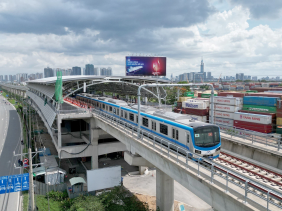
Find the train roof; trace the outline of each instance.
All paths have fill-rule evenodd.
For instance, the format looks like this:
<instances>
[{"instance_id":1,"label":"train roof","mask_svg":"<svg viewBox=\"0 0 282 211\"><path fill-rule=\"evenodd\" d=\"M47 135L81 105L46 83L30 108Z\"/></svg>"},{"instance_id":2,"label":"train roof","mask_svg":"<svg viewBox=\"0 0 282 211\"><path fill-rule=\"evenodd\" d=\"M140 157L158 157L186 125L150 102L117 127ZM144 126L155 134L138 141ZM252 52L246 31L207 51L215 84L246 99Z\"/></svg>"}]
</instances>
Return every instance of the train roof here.
<instances>
[{"instance_id":1,"label":"train roof","mask_svg":"<svg viewBox=\"0 0 282 211\"><path fill-rule=\"evenodd\" d=\"M122 100L113 99L109 99L108 102L118 105L125 106L129 105L124 101Z\"/></svg>"},{"instance_id":2,"label":"train roof","mask_svg":"<svg viewBox=\"0 0 282 211\"><path fill-rule=\"evenodd\" d=\"M181 114L173 112L166 112L157 110L157 111L154 112L153 115L156 116L164 118L175 121L180 120L186 119L188 120L192 118L186 115Z\"/></svg>"},{"instance_id":3,"label":"train roof","mask_svg":"<svg viewBox=\"0 0 282 211\"><path fill-rule=\"evenodd\" d=\"M151 106L140 105L140 110L141 112L153 114L156 110L157 112L157 109ZM134 105L132 106L131 107L131 108L138 111L138 105Z\"/></svg>"}]
</instances>

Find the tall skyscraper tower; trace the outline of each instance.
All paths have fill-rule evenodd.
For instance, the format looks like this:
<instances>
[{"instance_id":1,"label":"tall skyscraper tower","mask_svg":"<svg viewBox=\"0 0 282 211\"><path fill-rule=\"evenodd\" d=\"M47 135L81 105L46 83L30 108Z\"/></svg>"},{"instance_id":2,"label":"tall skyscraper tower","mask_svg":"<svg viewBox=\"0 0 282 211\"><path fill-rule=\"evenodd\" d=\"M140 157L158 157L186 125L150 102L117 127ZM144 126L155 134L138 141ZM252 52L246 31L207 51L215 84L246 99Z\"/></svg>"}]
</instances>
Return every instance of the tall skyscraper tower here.
<instances>
[{"instance_id":1,"label":"tall skyscraper tower","mask_svg":"<svg viewBox=\"0 0 282 211\"><path fill-rule=\"evenodd\" d=\"M81 67L77 67L76 65L76 67L72 67L72 74L70 75L81 75Z\"/></svg>"},{"instance_id":2,"label":"tall skyscraper tower","mask_svg":"<svg viewBox=\"0 0 282 211\"><path fill-rule=\"evenodd\" d=\"M44 68L44 76L45 78L49 77L53 77L54 76L54 72L52 68L46 67L48 68ZM20 78L17 80L20 81Z\"/></svg>"},{"instance_id":3,"label":"tall skyscraper tower","mask_svg":"<svg viewBox=\"0 0 282 211\"><path fill-rule=\"evenodd\" d=\"M85 67L85 73L83 74L88 75L94 75L94 65L92 64L86 64Z\"/></svg>"},{"instance_id":4,"label":"tall skyscraper tower","mask_svg":"<svg viewBox=\"0 0 282 211\"><path fill-rule=\"evenodd\" d=\"M204 66L203 59L202 57L201 62L200 73L204 73Z\"/></svg>"}]
</instances>

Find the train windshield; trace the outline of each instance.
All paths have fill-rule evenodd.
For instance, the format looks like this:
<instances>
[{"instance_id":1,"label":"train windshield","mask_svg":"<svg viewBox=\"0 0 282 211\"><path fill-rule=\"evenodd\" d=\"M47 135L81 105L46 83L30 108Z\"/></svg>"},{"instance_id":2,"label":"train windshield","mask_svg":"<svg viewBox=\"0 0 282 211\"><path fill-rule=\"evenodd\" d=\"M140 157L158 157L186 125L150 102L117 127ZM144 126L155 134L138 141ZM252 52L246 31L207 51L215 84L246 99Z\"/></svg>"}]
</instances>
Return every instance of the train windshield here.
<instances>
[{"instance_id":1,"label":"train windshield","mask_svg":"<svg viewBox=\"0 0 282 211\"><path fill-rule=\"evenodd\" d=\"M214 126L209 126L211 127L204 127L196 128L194 129L195 145L201 147L211 147L216 145L220 143L219 130L219 128Z\"/></svg>"}]
</instances>

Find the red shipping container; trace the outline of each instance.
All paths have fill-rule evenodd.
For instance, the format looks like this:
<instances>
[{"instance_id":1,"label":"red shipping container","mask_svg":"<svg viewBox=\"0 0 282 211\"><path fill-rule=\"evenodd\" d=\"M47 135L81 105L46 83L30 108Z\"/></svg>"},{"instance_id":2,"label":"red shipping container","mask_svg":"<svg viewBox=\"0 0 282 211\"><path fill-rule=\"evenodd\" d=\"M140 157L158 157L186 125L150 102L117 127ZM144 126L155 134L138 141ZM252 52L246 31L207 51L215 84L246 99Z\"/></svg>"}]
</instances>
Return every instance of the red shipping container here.
<instances>
[{"instance_id":1,"label":"red shipping container","mask_svg":"<svg viewBox=\"0 0 282 211\"><path fill-rule=\"evenodd\" d=\"M281 98L282 96L282 94L274 93L248 93L248 96L256 96L271 97L277 97Z\"/></svg>"},{"instance_id":2,"label":"red shipping container","mask_svg":"<svg viewBox=\"0 0 282 211\"><path fill-rule=\"evenodd\" d=\"M180 109L182 108L182 102L177 102L177 108Z\"/></svg>"},{"instance_id":3,"label":"red shipping container","mask_svg":"<svg viewBox=\"0 0 282 211\"><path fill-rule=\"evenodd\" d=\"M198 93L198 97L200 98L202 93Z\"/></svg>"},{"instance_id":4,"label":"red shipping container","mask_svg":"<svg viewBox=\"0 0 282 211\"><path fill-rule=\"evenodd\" d=\"M227 97L228 96L239 97L244 98L242 97L246 96L246 93L231 92L220 92L219 91L218 96L223 96Z\"/></svg>"},{"instance_id":5,"label":"red shipping container","mask_svg":"<svg viewBox=\"0 0 282 211\"><path fill-rule=\"evenodd\" d=\"M273 129L272 124L265 125L261 124L248 122L242 121L234 120L234 127L236 127L238 129L245 129L259 132L264 133L271 133Z\"/></svg>"},{"instance_id":6,"label":"red shipping container","mask_svg":"<svg viewBox=\"0 0 282 211\"><path fill-rule=\"evenodd\" d=\"M185 108L184 111L185 109L185 114L195 115L200 116L208 116L209 112L209 111L208 107L207 109L199 109Z\"/></svg>"},{"instance_id":7,"label":"red shipping container","mask_svg":"<svg viewBox=\"0 0 282 211\"><path fill-rule=\"evenodd\" d=\"M239 110L238 112L246 113L250 113L264 115L271 115L273 120L274 119L276 118L276 113L268 113L260 112L245 110Z\"/></svg>"},{"instance_id":8,"label":"red shipping container","mask_svg":"<svg viewBox=\"0 0 282 211\"><path fill-rule=\"evenodd\" d=\"M277 117L282 118L282 112L280 111L281 112L277 111L276 116Z\"/></svg>"}]
</instances>

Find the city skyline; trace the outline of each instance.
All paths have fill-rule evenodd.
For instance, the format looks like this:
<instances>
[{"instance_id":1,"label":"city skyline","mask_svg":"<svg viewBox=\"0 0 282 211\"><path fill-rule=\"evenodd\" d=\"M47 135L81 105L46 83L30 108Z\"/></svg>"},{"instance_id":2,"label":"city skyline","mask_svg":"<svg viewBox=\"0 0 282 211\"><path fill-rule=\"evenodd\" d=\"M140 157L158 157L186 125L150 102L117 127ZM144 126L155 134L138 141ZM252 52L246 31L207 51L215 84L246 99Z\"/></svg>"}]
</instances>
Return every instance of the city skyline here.
<instances>
[{"instance_id":1,"label":"city skyline","mask_svg":"<svg viewBox=\"0 0 282 211\"><path fill-rule=\"evenodd\" d=\"M77 5L72 1L41 2L33 3L34 0L29 0L15 4L11 1L4 0L5 10L1 9L0 30L1 43L0 54L0 74L7 72L14 75L18 73L33 73L42 71L46 66L58 68L71 67L77 66L82 67L86 64L93 64L97 67L107 66L115 70L114 75L124 75L125 70L124 61L125 56L132 55L155 55L167 57L167 76L173 74L177 75L187 72L198 72L199 60L202 55L205 60L205 71L213 73L214 77L218 77L221 73L225 75L236 72L243 72L247 75L256 75L260 77L266 76L270 71L269 77L279 75L282 69L281 34L282 27L281 6L280 1L273 1L270 5L267 1L253 2L245 0L211 0L164 2L158 2L159 6L155 8L155 3L146 0L139 2L123 1L113 10L109 5L115 2L101 2L97 4L88 0ZM147 7L154 8L154 12L148 11L135 11L135 7L142 8ZM51 18L49 11L59 10L61 15ZM78 20L76 15L83 13L85 18ZM122 12L124 7L128 8L127 15ZM23 23L21 18L25 17L28 21Z\"/></svg>"}]
</instances>

